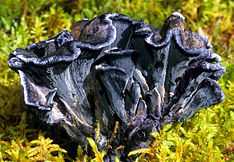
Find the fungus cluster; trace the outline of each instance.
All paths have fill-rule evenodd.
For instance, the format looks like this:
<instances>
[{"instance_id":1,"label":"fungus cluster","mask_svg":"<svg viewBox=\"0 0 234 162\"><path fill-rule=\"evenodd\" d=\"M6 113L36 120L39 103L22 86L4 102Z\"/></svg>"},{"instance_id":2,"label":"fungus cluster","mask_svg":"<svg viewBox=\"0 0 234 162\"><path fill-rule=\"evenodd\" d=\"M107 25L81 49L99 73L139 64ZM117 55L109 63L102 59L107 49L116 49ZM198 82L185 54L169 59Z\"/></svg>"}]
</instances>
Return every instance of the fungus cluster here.
<instances>
[{"instance_id":1,"label":"fungus cluster","mask_svg":"<svg viewBox=\"0 0 234 162\"><path fill-rule=\"evenodd\" d=\"M223 100L224 96L217 82L224 72L224 68L220 64L220 58L214 51L206 38L196 33L186 30L184 17L180 14L175 12L166 19L162 29L157 29L141 21L133 20L122 14L105 14L98 16L91 20L83 20L75 24L71 32L63 31L51 39L32 44L24 48L17 49L10 54L8 63L11 68L19 73L24 96L24 101L28 111L33 115L32 119L50 129L53 137L66 142L74 143L87 147L87 137L92 137L97 143L99 148L109 150L106 159L111 159L115 149L124 146L120 153L123 157L130 151L137 148L147 147L150 142L150 133L158 130L165 124L184 120L191 116L201 108L216 104ZM99 132L95 131L98 126Z\"/></svg>"}]
</instances>

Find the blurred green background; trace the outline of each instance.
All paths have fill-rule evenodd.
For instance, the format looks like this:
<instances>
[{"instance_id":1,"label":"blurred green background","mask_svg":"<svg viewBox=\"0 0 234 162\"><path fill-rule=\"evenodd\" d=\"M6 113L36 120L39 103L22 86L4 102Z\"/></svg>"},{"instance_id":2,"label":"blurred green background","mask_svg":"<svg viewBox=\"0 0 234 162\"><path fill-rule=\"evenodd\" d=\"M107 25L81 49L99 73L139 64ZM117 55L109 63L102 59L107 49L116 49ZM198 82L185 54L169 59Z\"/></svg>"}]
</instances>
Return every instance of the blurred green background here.
<instances>
[{"instance_id":1,"label":"blurred green background","mask_svg":"<svg viewBox=\"0 0 234 162\"><path fill-rule=\"evenodd\" d=\"M140 150L136 150L128 156L136 156L138 161L147 162L184 162L213 162L234 161L234 51L234 1L228 0L118 0L0 0L0 161L58 161L71 160L66 151L56 144L50 139L46 137L45 133L37 130L29 129L25 120L26 112L23 111L20 89L19 76L9 69L7 64L7 60L9 53L18 47L24 47L30 43L46 39L54 35L58 32L65 28L70 29L72 23L81 19L86 18L90 19L97 15L108 12L115 12L125 14L135 19L140 19L160 29L166 17L174 11L180 11L186 18L187 29L206 35L212 43L214 49L223 59L222 63L226 68L226 73L219 82L226 96L225 100L223 103L201 111L184 123L180 123L175 125L166 125L162 131L152 134L154 140L149 148ZM90 143L95 155L89 158L79 146L77 150L77 158L72 160L78 162L91 161L101 162L106 150L98 150L92 140ZM117 156L116 162L120 161Z\"/></svg>"}]
</instances>

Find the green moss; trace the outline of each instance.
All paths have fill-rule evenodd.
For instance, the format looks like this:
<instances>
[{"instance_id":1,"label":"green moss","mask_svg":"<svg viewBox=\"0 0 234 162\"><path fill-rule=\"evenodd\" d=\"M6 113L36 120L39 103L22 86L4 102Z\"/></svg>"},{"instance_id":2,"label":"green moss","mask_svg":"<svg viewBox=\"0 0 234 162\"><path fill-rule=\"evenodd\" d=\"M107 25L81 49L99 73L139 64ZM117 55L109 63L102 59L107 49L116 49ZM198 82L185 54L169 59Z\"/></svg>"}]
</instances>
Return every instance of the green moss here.
<instances>
[{"instance_id":1,"label":"green moss","mask_svg":"<svg viewBox=\"0 0 234 162\"><path fill-rule=\"evenodd\" d=\"M131 156L137 154L138 161L147 161L151 162L164 161L187 162L194 161L201 162L205 161L209 162L234 161L234 75L233 71L234 63L234 41L233 37L234 27L234 2L227 0L183 0L179 1L173 0L118 0L114 1L108 0L76 0L72 1L62 0L40 0L36 1L32 0L9 0L0 2L0 33L1 37L0 42L0 161L63 161L68 158L65 151L42 134L36 130L32 130L27 127L23 110L19 80L18 76L7 67L7 59L10 52L18 47L23 47L30 43L48 38L64 28L69 28L72 22L85 18L91 18L102 13L109 12L120 12L136 19L141 19L157 27L161 26L165 18L177 9L185 15L188 27L193 31L197 31L208 36L214 46L215 51L223 57L223 62L227 68L227 72L220 82L227 98L223 103L201 111L184 123L173 125L169 125L159 132L152 134L155 139L149 148L132 152ZM85 155L82 149L77 148L77 162L89 161L93 158ZM103 151L94 149L96 157L92 161L99 161L99 157L103 155ZM91 139L92 148L96 148Z\"/></svg>"}]
</instances>

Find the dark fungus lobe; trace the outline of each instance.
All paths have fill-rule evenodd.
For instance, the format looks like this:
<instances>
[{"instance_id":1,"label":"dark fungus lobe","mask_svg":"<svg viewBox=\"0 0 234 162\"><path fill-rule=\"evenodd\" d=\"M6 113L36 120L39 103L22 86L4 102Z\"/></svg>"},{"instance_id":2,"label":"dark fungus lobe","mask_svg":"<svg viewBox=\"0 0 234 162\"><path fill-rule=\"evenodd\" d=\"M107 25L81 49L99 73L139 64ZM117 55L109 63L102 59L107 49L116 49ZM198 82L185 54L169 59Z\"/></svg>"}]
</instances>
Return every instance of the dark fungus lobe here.
<instances>
[{"instance_id":1,"label":"dark fungus lobe","mask_svg":"<svg viewBox=\"0 0 234 162\"><path fill-rule=\"evenodd\" d=\"M184 120L191 116L201 108L216 104L223 100L224 96L217 82L224 72L224 68L220 64L220 57L214 53L207 39L198 34L185 29L184 17L180 13L174 12L165 22L161 30L156 29L140 21L132 20L126 16L119 14L104 14L91 20L83 20L75 24L71 33L67 31L63 31L53 38L30 45L24 49L17 49L10 54L8 63L10 67L19 73L23 90L25 103L30 111L36 118L34 119L53 129L53 137L59 139L62 131L67 133L68 140L87 147L86 137L91 137L96 140L99 148L109 150L105 161L110 161L116 153L115 149L124 145L124 150L119 151L124 161L128 152L134 149L147 146L150 142L150 132L159 130L165 123L171 123ZM95 128L100 127L100 132L96 135Z\"/></svg>"}]
</instances>

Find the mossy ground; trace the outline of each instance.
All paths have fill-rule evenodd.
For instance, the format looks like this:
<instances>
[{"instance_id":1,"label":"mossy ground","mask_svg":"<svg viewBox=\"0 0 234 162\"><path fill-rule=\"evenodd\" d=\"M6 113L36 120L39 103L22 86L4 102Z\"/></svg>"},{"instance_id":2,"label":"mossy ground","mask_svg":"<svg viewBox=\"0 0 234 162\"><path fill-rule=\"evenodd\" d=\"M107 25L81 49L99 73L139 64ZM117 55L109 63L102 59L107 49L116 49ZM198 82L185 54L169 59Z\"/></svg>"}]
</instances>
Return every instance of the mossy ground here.
<instances>
[{"instance_id":1,"label":"mossy ground","mask_svg":"<svg viewBox=\"0 0 234 162\"><path fill-rule=\"evenodd\" d=\"M25 118L26 113L23 111L20 86L18 75L9 69L7 65L7 59L10 52L18 47L24 47L30 43L48 38L64 28L69 29L72 23L83 18L91 18L102 13L111 12L116 12L125 14L136 19L140 19L157 27L161 27L164 19L174 11L180 11L186 18L187 24L187 28L201 33L207 35L213 45L216 52L222 56L224 65L226 66L227 72L219 82L226 96L224 103L202 110L193 117L185 122L173 125L167 125L158 133L151 134L155 139L149 148L137 150L131 153L130 156L138 156L136 161L149 162L183 162L211 162L234 161L234 2L230 0L131 0L41 0L0 0L0 161L63 161L69 158L65 150L55 143L50 139L45 137L44 133L37 130L28 129ZM95 153L95 157L87 157L79 147L77 150L77 157L74 161L80 162L87 161L94 161L101 162L104 154L104 150L97 150L93 142L91 138L89 141Z\"/></svg>"}]
</instances>

